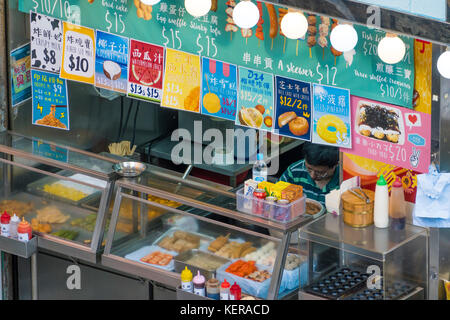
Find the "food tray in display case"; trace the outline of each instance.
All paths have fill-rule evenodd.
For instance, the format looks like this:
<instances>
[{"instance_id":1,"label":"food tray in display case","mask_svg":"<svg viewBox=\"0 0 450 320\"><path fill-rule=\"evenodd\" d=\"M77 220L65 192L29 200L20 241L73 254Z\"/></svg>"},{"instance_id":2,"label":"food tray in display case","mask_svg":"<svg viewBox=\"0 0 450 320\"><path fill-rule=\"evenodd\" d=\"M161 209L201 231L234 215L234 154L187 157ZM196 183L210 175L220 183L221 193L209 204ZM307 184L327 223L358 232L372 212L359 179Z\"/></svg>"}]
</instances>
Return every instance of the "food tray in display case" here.
<instances>
[{"instance_id":1,"label":"food tray in display case","mask_svg":"<svg viewBox=\"0 0 450 320\"><path fill-rule=\"evenodd\" d=\"M189 232L184 231L178 228L171 228L159 237L153 244L164 249L169 251L173 251L179 253L193 249L197 249L201 250L206 251L208 247L210 242L214 240L213 238L197 233L189 231Z\"/></svg>"},{"instance_id":2,"label":"food tray in display case","mask_svg":"<svg viewBox=\"0 0 450 320\"><path fill-rule=\"evenodd\" d=\"M165 270L170 271L174 271L174 257L178 254L175 252L166 250L161 248L157 246L145 246L125 256L125 258L134 261L138 262L142 264L151 266L159 268ZM150 260L154 258L156 260ZM160 264L157 263L160 262Z\"/></svg>"},{"instance_id":3,"label":"food tray in display case","mask_svg":"<svg viewBox=\"0 0 450 320\"><path fill-rule=\"evenodd\" d=\"M236 193L237 210L250 215L257 216L269 220L284 223L289 223L303 216L306 210L306 197L304 196L288 204L283 206L250 196L244 195L244 188L240 188Z\"/></svg>"},{"instance_id":4,"label":"food tray in display case","mask_svg":"<svg viewBox=\"0 0 450 320\"><path fill-rule=\"evenodd\" d=\"M207 280L213 278L211 277L216 277L216 270L223 265L228 263L231 261L229 260L203 251L197 250L190 250L179 254L174 258L175 262L175 272L181 273L184 269L186 267L191 270L194 275L199 271Z\"/></svg>"}]
</instances>

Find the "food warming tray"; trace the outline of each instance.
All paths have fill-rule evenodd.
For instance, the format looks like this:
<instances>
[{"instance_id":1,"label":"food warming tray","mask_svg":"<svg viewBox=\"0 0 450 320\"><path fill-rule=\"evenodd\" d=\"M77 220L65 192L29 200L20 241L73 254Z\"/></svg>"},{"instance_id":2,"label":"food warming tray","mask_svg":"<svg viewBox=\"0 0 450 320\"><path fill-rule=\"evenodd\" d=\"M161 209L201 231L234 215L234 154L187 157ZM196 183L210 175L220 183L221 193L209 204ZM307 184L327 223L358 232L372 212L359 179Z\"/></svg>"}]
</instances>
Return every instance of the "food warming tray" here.
<instances>
[{"instance_id":1,"label":"food warming tray","mask_svg":"<svg viewBox=\"0 0 450 320\"><path fill-rule=\"evenodd\" d=\"M214 276L216 279L216 270L221 266L231 261L227 259L222 257L220 257L200 250L192 249L194 250L189 250L179 254L174 258L175 271L181 273L186 266L192 271L193 275L197 275L198 270L207 280L212 278ZM218 267L213 269L205 269L189 263L187 261L196 255L200 255L209 261L217 262Z\"/></svg>"}]
</instances>

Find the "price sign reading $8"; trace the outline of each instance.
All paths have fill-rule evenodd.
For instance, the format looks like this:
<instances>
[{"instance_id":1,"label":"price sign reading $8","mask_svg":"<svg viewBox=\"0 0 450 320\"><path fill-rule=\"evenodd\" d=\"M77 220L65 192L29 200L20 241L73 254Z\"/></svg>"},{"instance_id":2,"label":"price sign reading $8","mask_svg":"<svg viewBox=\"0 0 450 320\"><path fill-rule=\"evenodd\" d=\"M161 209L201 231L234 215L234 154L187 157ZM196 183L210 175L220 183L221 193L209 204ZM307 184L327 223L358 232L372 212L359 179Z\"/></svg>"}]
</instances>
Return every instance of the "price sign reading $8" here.
<instances>
[{"instance_id":1,"label":"price sign reading $8","mask_svg":"<svg viewBox=\"0 0 450 320\"><path fill-rule=\"evenodd\" d=\"M95 35L94 30L64 22L63 53L63 61L61 73L61 78L92 84L94 84L94 75L95 65L94 61L95 57Z\"/></svg>"}]
</instances>

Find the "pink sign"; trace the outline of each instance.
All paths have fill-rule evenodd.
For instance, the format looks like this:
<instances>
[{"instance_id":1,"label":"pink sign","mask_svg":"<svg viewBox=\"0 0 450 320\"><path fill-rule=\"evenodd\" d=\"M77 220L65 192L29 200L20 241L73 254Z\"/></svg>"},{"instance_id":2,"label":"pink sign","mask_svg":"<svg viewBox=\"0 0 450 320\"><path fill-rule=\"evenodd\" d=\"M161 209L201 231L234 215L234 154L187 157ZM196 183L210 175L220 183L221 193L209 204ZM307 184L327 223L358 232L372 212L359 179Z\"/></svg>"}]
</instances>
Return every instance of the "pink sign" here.
<instances>
[{"instance_id":1,"label":"pink sign","mask_svg":"<svg viewBox=\"0 0 450 320\"><path fill-rule=\"evenodd\" d=\"M342 149L341 151L390 164L422 173L427 172L430 164L430 155L431 115L424 113L412 111L412 110L355 96L351 96L352 128L352 149Z\"/></svg>"}]
</instances>

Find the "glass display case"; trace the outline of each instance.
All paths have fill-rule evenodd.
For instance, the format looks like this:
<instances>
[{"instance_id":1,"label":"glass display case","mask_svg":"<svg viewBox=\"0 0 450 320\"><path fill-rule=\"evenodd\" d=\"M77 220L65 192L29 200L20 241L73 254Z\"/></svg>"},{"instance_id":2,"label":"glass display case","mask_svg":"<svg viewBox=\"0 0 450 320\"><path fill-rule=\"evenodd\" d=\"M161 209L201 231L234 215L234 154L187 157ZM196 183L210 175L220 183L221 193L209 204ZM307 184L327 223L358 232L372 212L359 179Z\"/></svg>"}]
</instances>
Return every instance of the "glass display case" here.
<instances>
[{"instance_id":1,"label":"glass display case","mask_svg":"<svg viewBox=\"0 0 450 320\"><path fill-rule=\"evenodd\" d=\"M102 245L103 237L108 222L107 216L116 176L111 166L117 161L69 147L55 144L9 132L1 135L0 152L0 163L3 182L0 187L0 211L26 219L33 227L33 232L37 239L37 247L68 256L96 263L98 258L98 252Z\"/></svg>"},{"instance_id":2,"label":"glass display case","mask_svg":"<svg viewBox=\"0 0 450 320\"><path fill-rule=\"evenodd\" d=\"M214 275L220 282L226 279L241 286L243 293L264 299L277 299L297 296L302 267L306 272L306 258L299 252L297 245L290 245L291 234L301 226L313 220L309 215L288 223L267 220L254 216L241 213L236 210L236 194L228 187L191 177L184 179L170 171L151 166L140 177L132 179L120 179L116 184L117 188L112 216L105 249L102 255L102 264L113 269L160 283L175 290L181 284L180 273L186 266L195 274L198 270L208 279ZM242 272L240 265L246 270Z\"/></svg>"},{"instance_id":3,"label":"glass display case","mask_svg":"<svg viewBox=\"0 0 450 320\"><path fill-rule=\"evenodd\" d=\"M396 230L390 227L382 229L371 226L363 228L354 228L344 223L341 216L328 214L299 229L300 248L308 252L308 267L307 278L299 293L300 300L317 299L346 300L367 300L426 299L428 292L428 233L427 229L407 224L403 230Z\"/></svg>"}]
</instances>

